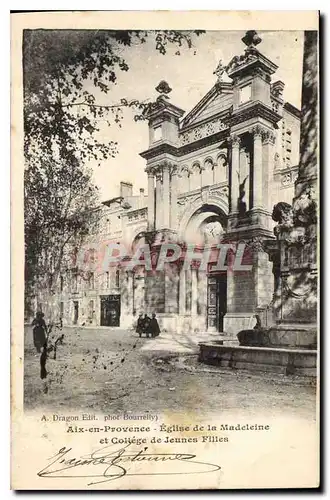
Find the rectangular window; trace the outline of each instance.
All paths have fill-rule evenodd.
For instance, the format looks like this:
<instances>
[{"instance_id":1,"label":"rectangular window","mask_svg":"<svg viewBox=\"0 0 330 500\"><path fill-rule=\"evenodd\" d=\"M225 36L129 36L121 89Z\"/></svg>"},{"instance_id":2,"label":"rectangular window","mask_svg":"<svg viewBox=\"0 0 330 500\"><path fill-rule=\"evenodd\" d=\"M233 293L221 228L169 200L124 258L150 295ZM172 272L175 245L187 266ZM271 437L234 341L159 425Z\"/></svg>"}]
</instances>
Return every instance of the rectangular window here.
<instances>
[{"instance_id":1,"label":"rectangular window","mask_svg":"<svg viewBox=\"0 0 330 500\"><path fill-rule=\"evenodd\" d=\"M110 288L110 276L108 270L105 274L105 288L108 289Z\"/></svg>"}]
</instances>

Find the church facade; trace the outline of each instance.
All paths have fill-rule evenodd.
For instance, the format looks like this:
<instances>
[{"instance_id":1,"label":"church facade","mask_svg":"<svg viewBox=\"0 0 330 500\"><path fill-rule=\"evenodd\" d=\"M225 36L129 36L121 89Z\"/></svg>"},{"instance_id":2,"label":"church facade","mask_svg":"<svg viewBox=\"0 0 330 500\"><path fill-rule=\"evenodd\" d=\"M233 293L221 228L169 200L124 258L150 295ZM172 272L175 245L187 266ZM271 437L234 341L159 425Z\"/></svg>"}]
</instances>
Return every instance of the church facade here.
<instances>
[{"instance_id":1,"label":"church facade","mask_svg":"<svg viewBox=\"0 0 330 500\"><path fill-rule=\"evenodd\" d=\"M222 331L235 335L239 330L253 326L254 314L259 314L264 325L272 324L272 309L276 300L276 271L277 261L274 257L273 207L279 202L291 203L298 174L300 121L300 111L284 100L285 84L275 78L277 66L257 49L261 39L255 31L249 31L242 40L246 47L241 56L236 56L225 66L220 62L215 72L215 84L199 103L188 113L170 101L170 86L163 80L156 89L160 95L148 113L149 145L140 155L145 159L148 182L147 194L140 190L140 196L133 196L132 184L122 182L119 197L104 202L100 210L100 223L96 239L105 242L120 242L133 251L140 245L149 244L153 256L158 256L162 243L175 242L183 248L192 247L201 252L209 251L210 261L206 270L201 271L197 261L187 269L180 258L162 270L146 270L142 265L129 270L122 265L90 272L86 281L78 272L62 278L56 298L57 311L64 324L114 326L129 327L140 312L157 314L161 328L176 331ZM216 271L212 270L212 263L217 262L219 243L236 246L244 242L251 268L248 272ZM225 72L229 81L223 81Z\"/></svg>"}]
</instances>

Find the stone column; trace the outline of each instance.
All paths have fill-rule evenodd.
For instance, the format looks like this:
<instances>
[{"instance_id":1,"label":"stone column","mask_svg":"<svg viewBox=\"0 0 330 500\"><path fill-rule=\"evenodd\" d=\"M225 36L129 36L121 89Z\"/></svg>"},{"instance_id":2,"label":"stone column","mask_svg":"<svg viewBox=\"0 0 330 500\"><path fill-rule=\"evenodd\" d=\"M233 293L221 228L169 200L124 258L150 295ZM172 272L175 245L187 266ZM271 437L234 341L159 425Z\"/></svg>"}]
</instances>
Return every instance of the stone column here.
<instances>
[{"instance_id":1,"label":"stone column","mask_svg":"<svg viewBox=\"0 0 330 500\"><path fill-rule=\"evenodd\" d=\"M164 163L162 167L163 171L163 198L162 202L163 208L163 219L162 224L164 228L169 228L170 224L170 166L168 163Z\"/></svg>"},{"instance_id":2,"label":"stone column","mask_svg":"<svg viewBox=\"0 0 330 500\"><path fill-rule=\"evenodd\" d=\"M253 208L263 208L263 181L262 158L262 128L258 125L252 129L253 139L254 154L253 175Z\"/></svg>"},{"instance_id":3,"label":"stone column","mask_svg":"<svg viewBox=\"0 0 330 500\"><path fill-rule=\"evenodd\" d=\"M273 205L272 202L272 195L271 191L272 179L274 167L274 151L275 137L274 133L268 131L263 134L263 169L262 167L263 176L262 187L264 203L265 208L271 213Z\"/></svg>"},{"instance_id":4,"label":"stone column","mask_svg":"<svg viewBox=\"0 0 330 500\"><path fill-rule=\"evenodd\" d=\"M163 209L161 197L161 183L162 175L160 171L157 171L156 174L156 217L155 228L156 230L161 228L162 226L162 219Z\"/></svg>"},{"instance_id":5,"label":"stone column","mask_svg":"<svg viewBox=\"0 0 330 500\"><path fill-rule=\"evenodd\" d=\"M181 267L179 278L179 314L182 315L186 313L186 274L185 270Z\"/></svg>"},{"instance_id":6,"label":"stone column","mask_svg":"<svg viewBox=\"0 0 330 500\"><path fill-rule=\"evenodd\" d=\"M147 170L148 180L148 230L151 231L154 229L155 221L155 198L154 177L154 173L152 169Z\"/></svg>"},{"instance_id":7,"label":"stone column","mask_svg":"<svg viewBox=\"0 0 330 500\"><path fill-rule=\"evenodd\" d=\"M178 169L177 165L172 166L171 177L171 190L170 211L170 225L171 229L176 230L177 222L177 193L178 185L177 187L178 177Z\"/></svg>"},{"instance_id":8,"label":"stone column","mask_svg":"<svg viewBox=\"0 0 330 500\"><path fill-rule=\"evenodd\" d=\"M192 287L191 292L191 315L197 315L197 311L198 291L198 278L197 273L198 273L197 269L192 269L191 272Z\"/></svg>"},{"instance_id":9,"label":"stone column","mask_svg":"<svg viewBox=\"0 0 330 500\"><path fill-rule=\"evenodd\" d=\"M133 273L132 271L128 271L127 274L127 284L126 295L127 293L126 301L128 313L131 314L133 313Z\"/></svg>"},{"instance_id":10,"label":"stone column","mask_svg":"<svg viewBox=\"0 0 330 500\"><path fill-rule=\"evenodd\" d=\"M207 309L207 275L206 271L200 271L199 269L198 276L198 295L199 307L201 315L205 317L206 319Z\"/></svg>"},{"instance_id":11,"label":"stone column","mask_svg":"<svg viewBox=\"0 0 330 500\"><path fill-rule=\"evenodd\" d=\"M232 135L231 138L232 149L231 182L231 212L238 212L239 185L239 171L240 165L239 167L240 143L240 138L236 135Z\"/></svg>"}]
</instances>

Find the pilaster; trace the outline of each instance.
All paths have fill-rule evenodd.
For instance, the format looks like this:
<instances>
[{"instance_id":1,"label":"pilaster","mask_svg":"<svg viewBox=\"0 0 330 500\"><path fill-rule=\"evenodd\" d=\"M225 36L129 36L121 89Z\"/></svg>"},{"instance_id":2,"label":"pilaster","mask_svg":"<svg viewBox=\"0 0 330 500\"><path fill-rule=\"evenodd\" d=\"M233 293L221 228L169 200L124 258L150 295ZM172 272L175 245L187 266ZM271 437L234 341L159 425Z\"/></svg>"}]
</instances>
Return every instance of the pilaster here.
<instances>
[{"instance_id":1,"label":"pilaster","mask_svg":"<svg viewBox=\"0 0 330 500\"><path fill-rule=\"evenodd\" d=\"M262 134L265 130L257 124L256 126L252 128L251 132L253 136L253 156L254 160L253 165L253 208L263 208L263 177L262 154Z\"/></svg>"},{"instance_id":2,"label":"pilaster","mask_svg":"<svg viewBox=\"0 0 330 500\"><path fill-rule=\"evenodd\" d=\"M155 228L156 230L162 228L163 217L162 198L162 173L160 169L159 168L155 171L156 183L156 215Z\"/></svg>"},{"instance_id":3,"label":"pilaster","mask_svg":"<svg viewBox=\"0 0 330 500\"><path fill-rule=\"evenodd\" d=\"M232 153L231 178L231 183L230 196L231 204L230 213L238 213L239 188L239 171L240 165L239 161L240 149L240 143L241 141L239 136L234 134L230 137L229 142L231 143Z\"/></svg>"},{"instance_id":4,"label":"pilaster","mask_svg":"<svg viewBox=\"0 0 330 500\"><path fill-rule=\"evenodd\" d=\"M155 225L155 189L154 185L155 181L154 176L154 170L150 168L148 170L147 168L148 184L148 230L151 231L154 229Z\"/></svg>"}]
</instances>

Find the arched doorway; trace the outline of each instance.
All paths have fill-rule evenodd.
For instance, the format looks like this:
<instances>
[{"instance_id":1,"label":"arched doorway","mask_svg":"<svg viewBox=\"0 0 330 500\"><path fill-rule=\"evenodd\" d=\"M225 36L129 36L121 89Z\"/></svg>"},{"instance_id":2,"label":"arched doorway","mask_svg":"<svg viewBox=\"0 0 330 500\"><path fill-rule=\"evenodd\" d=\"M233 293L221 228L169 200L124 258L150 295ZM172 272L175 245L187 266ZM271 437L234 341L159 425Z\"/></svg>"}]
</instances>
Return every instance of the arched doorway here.
<instances>
[{"instance_id":1,"label":"arched doorway","mask_svg":"<svg viewBox=\"0 0 330 500\"><path fill-rule=\"evenodd\" d=\"M216 331L223 332L223 320L227 310L227 273L223 271L212 271L212 264L216 264L218 257L219 250L217 246L222 240L226 231L227 217L223 209L216 205L208 203L202 203L190 216L182 233L182 239L185 244L194 246L203 252L209 252L209 264L204 270L194 266L188 270L181 269L180 276L180 310L182 314L191 315L192 328L195 324L199 330Z\"/></svg>"}]
</instances>

